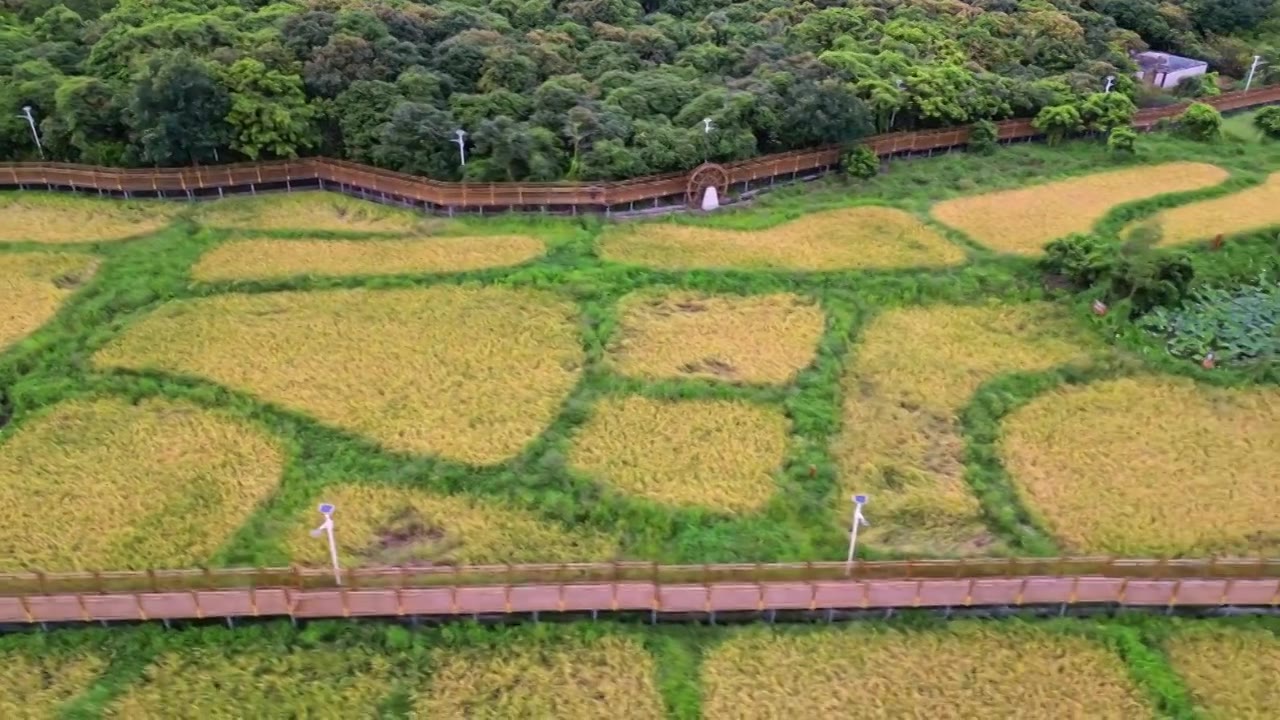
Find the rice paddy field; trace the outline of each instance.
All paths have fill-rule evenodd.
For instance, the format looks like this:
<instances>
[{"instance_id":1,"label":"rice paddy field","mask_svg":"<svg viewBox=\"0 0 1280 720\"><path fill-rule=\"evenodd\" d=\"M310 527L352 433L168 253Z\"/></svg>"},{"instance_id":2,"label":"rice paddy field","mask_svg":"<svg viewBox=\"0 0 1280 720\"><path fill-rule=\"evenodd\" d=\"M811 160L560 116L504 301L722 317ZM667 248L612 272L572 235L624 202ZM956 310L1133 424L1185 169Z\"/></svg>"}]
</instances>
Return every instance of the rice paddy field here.
<instances>
[{"instance_id":1,"label":"rice paddy field","mask_svg":"<svg viewBox=\"0 0 1280 720\"><path fill-rule=\"evenodd\" d=\"M344 563L433 565L618 560L696 564L843 560L852 492L870 494L859 557L1051 556L1081 553L1175 556L1276 554L1280 368L1207 369L1174 356L1121 312L1093 315L1087 298L1048 288L1033 256L1054 236L1085 229L1122 243L1128 228L1159 221L1167 243L1187 252L1201 283L1272 278L1280 267L1271 204L1258 199L1280 167L1280 146L1227 141L1209 146L1148 134L1137 157L1120 159L1089 142L897 163L874 180L809 183L721 213L608 224L592 217L434 219L334 195L265 195L199 204L121 203L23 193L0 201L0 228L31 227L0 247L0 571L326 564L316 503L331 502ZM901 621L840 628L656 628L603 624L413 629L344 623L60 631L0 639L0 717L779 717L975 717L986 706L1026 717L1265 717L1276 628L1270 619L1237 623L1140 618L947 624L910 614ZM1226 204L1236 225L1225 248L1197 242L1216 216ZM1215 675L1215 665L1248 655L1257 671Z\"/></svg>"},{"instance_id":2,"label":"rice paddy field","mask_svg":"<svg viewBox=\"0 0 1280 720\"><path fill-rule=\"evenodd\" d=\"M1158 239L1161 244L1176 245L1211 239L1219 235L1230 236L1280 226L1280 173L1268 177L1262 184L1219 197L1170 208L1128 228L1127 237L1133 237L1139 229Z\"/></svg>"}]
</instances>

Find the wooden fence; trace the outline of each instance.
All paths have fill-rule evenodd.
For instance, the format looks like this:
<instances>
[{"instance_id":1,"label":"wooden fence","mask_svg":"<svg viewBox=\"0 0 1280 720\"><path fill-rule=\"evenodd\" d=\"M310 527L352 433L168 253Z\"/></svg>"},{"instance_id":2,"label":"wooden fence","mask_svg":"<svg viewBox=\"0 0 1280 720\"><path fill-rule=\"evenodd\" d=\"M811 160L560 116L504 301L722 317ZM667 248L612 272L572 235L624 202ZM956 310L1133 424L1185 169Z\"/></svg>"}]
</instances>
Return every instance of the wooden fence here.
<instances>
[{"instance_id":1,"label":"wooden fence","mask_svg":"<svg viewBox=\"0 0 1280 720\"><path fill-rule=\"evenodd\" d=\"M0 575L0 623L60 622L258 617L444 616L549 612L607 612L696 613L1059 605L1108 605L1142 607L1280 607L1280 560L1159 560L1091 558L1019 558L883 562L671 566L630 562L578 564L458 567L377 567L344 570L340 587L329 570L294 568L71 573L21 573Z\"/></svg>"},{"instance_id":2,"label":"wooden fence","mask_svg":"<svg viewBox=\"0 0 1280 720\"><path fill-rule=\"evenodd\" d=\"M684 202L693 173L672 173L617 182L589 183L459 183L441 182L326 157L294 160L184 168L128 170L59 163L0 163L0 187L85 191L129 197L203 197L276 189L326 188L437 212L500 210L536 210L607 213L670 202ZM748 189L755 184L823 172L837 166L842 148L832 146L765 156L722 166L724 190L736 187ZM939 130L891 133L868 137L862 142L882 157L933 152L966 145L970 133L966 126ZM1226 112L1280 101L1280 85L1220 95L1205 101ZM1001 143L1032 139L1040 135L1027 119L998 122L998 137ZM1139 111L1134 120L1134 128L1146 130L1160 120L1183 112L1185 105Z\"/></svg>"}]
</instances>

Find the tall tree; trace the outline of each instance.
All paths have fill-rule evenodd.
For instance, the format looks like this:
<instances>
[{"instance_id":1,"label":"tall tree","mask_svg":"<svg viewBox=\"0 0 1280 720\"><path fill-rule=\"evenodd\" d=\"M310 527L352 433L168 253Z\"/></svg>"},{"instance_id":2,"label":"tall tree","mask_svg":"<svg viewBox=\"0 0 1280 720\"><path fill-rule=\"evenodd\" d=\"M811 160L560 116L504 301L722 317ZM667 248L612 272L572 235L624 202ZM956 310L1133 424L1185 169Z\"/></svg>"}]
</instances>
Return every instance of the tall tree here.
<instances>
[{"instance_id":1,"label":"tall tree","mask_svg":"<svg viewBox=\"0 0 1280 720\"><path fill-rule=\"evenodd\" d=\"M225 119L231 106L230 95L217 80L210 66L184 50L154 54L136 77L127 113L132 138L143 161L159 165L173 165L216 161L220 159L219 149L228 147L232 132Z\"/></svg>"},{"instance_id":2,"label":"tall tree","mask_svg":"<svg viewBox=\"0 0 1280 720\"><path fill-rule=\"evenodd\" d=\"M265 152L278 157L295 158L300 150L314 146L320 141L315 123L316 111L307 101L300 77L269 69L256 59L246 58L233 63L225 72L223 79L230 93L231 105L227 118L233 133L231 148L254 160Z\"/></svg>"}]
</instances>

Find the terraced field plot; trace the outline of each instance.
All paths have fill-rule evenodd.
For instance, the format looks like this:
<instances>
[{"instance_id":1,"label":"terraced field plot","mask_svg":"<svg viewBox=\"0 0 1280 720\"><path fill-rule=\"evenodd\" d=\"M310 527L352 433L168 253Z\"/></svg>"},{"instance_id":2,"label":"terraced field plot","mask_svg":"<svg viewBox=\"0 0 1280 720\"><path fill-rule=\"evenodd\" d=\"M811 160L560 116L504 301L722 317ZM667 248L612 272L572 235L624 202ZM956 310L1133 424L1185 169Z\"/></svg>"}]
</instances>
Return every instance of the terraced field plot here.
<instances>
[{"instance_id":1,"label":"terraced field plot","mask_svg":"<svg viewBox=\"0 0 1280 720\"><path fill-rule=\"evenodd\" d=\"M182 205L160 201L129 201L85 198L23 193L19 194L0 194L0 242L29 242L58 244L112 241L153 233L169 225Z\"/></svg>"},{"instance_id":2,"label":"terraced field plot","mask_svg":"<svg viewBox=\"0 0 1280 720\"><path fill-rule=\"evenodd\" d=\"M677 377L700 377L737 382L762 383L784 383L812 362L825 325L822 310L792 294L753 296L716 296L699 293L679 292L670 294L640 293L624 298L619 309L620 327L609 356L620 372L650 378Z\"/></svg>"},{"instance_id":3,"label":"terraced field plot","mask_svg":"<svg viewBox=\"0 0 1280 720\"><path fill-rule=\"evenodd\" d=\"M364 436L392 450L437 455L470 463L494 463L516 454L549 423L576 380L583 355L575 333L576 307L555 295L541 291L441 286L429 288L379 291L357 290L218 296L167 304L139 321L94 358L98 366L156 370L202 377Z\"/></svg>"},{"instance_id":4,"label":"terraced field plot","mask_svg":"<svg viewBox=\"0 0 1280 720\"><path fill-rule=\"evenodd\" d=\"M417 237L406 240L290 240L256 239L226 242L201 258L191 273L195 280L208 281L268 279L303 275L329 276L442 272L457 272L519 264L542 254L545 248L541 241L527 236Z\"/></svg>"},{"instance_id":5,"label":"terraced field plot","mask_svg":"<svg viewBox=\"0 0 1280 720\"><path fill-rule=\"evenodd\" d=\"M814 213L766 230L734 230L669 223L646 223L607 231L600 253L606 260L666 269L729 268L816 271L847 269L880 269L953 266L965 263L965 253L915 217L901 210L884 207L861 207Z\"/></svg>"},{"instance_id":6,"label":"terraced field plot","mask_svg":"<svg viewBox=\"0 0 1280 720\"><path fill-rule=\"evenodd\" d=\"M1170 555L1274 555L1280 547L1280 517L1273 511L1280 498L1280 442L1280 390L1264 388L1244 390L1215 389L1178 378L1140 377L1063 388L1038 398L1005 418L1002 451L1008 470L1032 509L1069 551L1123 556Z\"/></svg>"},{"instance_id":7,"label":"terraced field plot","mask_svg":"<svg viewBox=\"0 0 1280 720\"><path fill-rule=\"evenodd\" d=\"M1228 178L1228 172L1208 164L1179 162L1094 174L1028 187L948 200L933 206L933 216L940 221L966 233L974 240L998 251L1026 255L1037 255L1049 241L1076 232L1087 232L1112 209L1124 204L1164 194L1189 191L1221 183Z\"/></svg>"},{"instance_id":8,"label":"terraced field plot","mask_svg":"<svg viewBox=\"0 0 1280 720\"><path fill-rule=\"evenodd\" d=\"M1280 673L1280 642L1275 633L1259 628L1235 628L1194 626L1184 625L1164 644L1173 668L1184 678L1203 717L1209 720L1262 720L1275 717L1276 708L1280 706L1280 685L1275 680Z\"/></svg>"},{"instance_id":9,"label":"terraced field plot","mask_svg":"<svg viewBox=\"0 0 1280 720\"><path fill-rule=\"evenodd\" d=\"M544 643L518 643L485 650L442 650L436 653L434 674L429 686L417 696L412 717L418 720L441 718L465 718L501 720L508 718L561 718L565 720L592 720L605 717L627 720L655 720L666 717L655 681L656 671L653 659L638 642L627 638L607 636L591 640Z\"/></svg>"},{"instance_id":10,"label":"terraced field plot","mask_svg":"<svg viewBox=\"0 0 1280 720\"><path fill-rule=\"evenodd\" d=\"M772 474L780 468L787 442L788 423L781 411L737 401L709 400L662 401L639 397L608 398L597 401L588 423L576 433L568 458L571 467L621 491L675 505L694 505L730 512L752 511L766 504L777 488Z\"/></svg>"},{"instance_id":11,"label":"terraced field plot","mask_svg":"<svg viewBox=\"0 0 1280 720\"><path fill-rule=\"evenodd\" d=\"M342 556L355 564L373 566L437 564L498 564L505 563L574 562L609 559L614 551L614 541L590 532L565 530L526 513L501 506L495 502L396 488L347 485L324 490L321 500L335 504L342 530L337 535ZM329 562L327 544L309 536L318 519L316 513L309 507L286 542L293 561L306 565L322 566Z\"/></svg>"},{"instance_id":12,"label":"terraced field plot","mask_svg":"<svg viewBox=\"0 0 1280 720\"><path fill-rule=\"evenodd\" d=\"M796 633L757 628L736 632L707 653L702 666L703 716L709 720L750 720L754 718L948 718L1013 717L1049 720L1111 718L1128 720L1155 717L1147 702L1130 681L1121 658L1093 640L1016 625L998 626L956 623L941 630L909 632L856 628Z\"/></svg>"},{"instance_id":13,"label":"terraced field plot","mask_svg":"<svg viewBox=\"0 0 1280 720\"><path fill-rule=\"evenodd\" d=\"M95 267L93 257L80 254L54 253L0 253L0 351L37 329L52 317L67 298L92 277Z\"/></svg>"},{"instance_id":14,"label":"terraced field plot","mask_svg":"<svg viewBox=\"0 0 1280 720\"><path fill-rule=\"evenodd\" d=\"M1163 210L1151 218L1129 227L1125 234L1130 235L1140 229L1150 232L1158 232L1161 245L1174 245L1210 239L1220 234L1231 235L1280 225L1280 173L1271 176L1261 185L1221 197L1192 203Z\"/></svg>"},{"instance_id":15,"label":"terraced field plot","mask_svg":"<svg viewBox=\"0 0 1280 720\"><path fill-rule=\"evenodd\" d=\"M296 650L283 652L226 649L197 649L162 655L120 698L105 709L104 717L125 720L151 719L232 720L273 717L344 718L379 718L379 707L389 699L397 673L394 658L363 648Z\"/></svg>"},{"instance_id":16,"label":"terraced field plot","mask_svg":"<svg viewBox=\"0 0 1280 720\"><path fill-rule=\"evenodd\" d=\"M408 210L396 209L334 193L315 191L246 198L236 198L212 202L201 208L196 217L201 224L221 228L270 231L314 231L360 233L404 233L427 230L438 225L437 221Z\"/></svg>"},{"instance_id":17,"label":"terraced field plot","mask_svg":"<svg viewBox=\"0 0 1280 720\"><path fill-rule=\"evenodd\" d=\"M878 521L866 531L867 542L913 553L973 554L1000 549L980 518L979 502L963 479L964 444L957 416L982 383L1006 373L1042 371L1088 358L1089 343L1061 310L1042 303L991 307L930 306L889 310L874 319L859 338L844 378L843 426L835 447L844 492L838 495L843 513L851 492L871 493Z\"/></svg>"},{"instance_id":18,"label":"terraced field plot","mask_svg":"<svg viewBox=\"0 0 1280 720\"><path fill-rule=\"evenodd\" d=\"M137 569L187 567L206 562L278 483L284 461L280 448L262 433L213 412L170 400L152 399L133 405L121 400L80 400L63 402L24 422L13 435L0 443L0 570Z\"/></svg>"},{"instance_id":19,"label":"terraced field plot","mask_svg":"<svg viewBox=\"0 0 1280 720\"><path fill-rule=\"evenodd\" d=\"M10 651L0 653L0 716L10 720L42 720L59 716L59 708L86 690L106 666L106 662L96 655L86 654L75 656L54 655L47 653Z\"/></svg>"}]
</instances>

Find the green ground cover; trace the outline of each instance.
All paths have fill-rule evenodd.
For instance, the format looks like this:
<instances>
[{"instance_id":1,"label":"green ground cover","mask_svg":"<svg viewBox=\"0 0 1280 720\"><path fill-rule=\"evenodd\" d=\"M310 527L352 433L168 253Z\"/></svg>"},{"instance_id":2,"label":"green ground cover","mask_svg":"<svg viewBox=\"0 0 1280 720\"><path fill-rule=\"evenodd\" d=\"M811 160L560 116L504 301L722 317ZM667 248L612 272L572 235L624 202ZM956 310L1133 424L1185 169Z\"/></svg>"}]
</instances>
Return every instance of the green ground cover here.
<instances>
[{"instance_id":1,"label":"green ground cover","mask_svg":"<svg viewBox=\"0 0 1280 720\"><path fill-rule=\"evenodd\" d=\"M1274 662L1280 654L1280 622L1273 618L1194 620L1129 616L1105 619L944 620L910 612L890 621L866 621L840 625L791 625L740 627L657 627L613 622L486 627L464 624L432 629L325 621L297 628L283 622L227 627L73 629L0 637L0 708L7 718L459 718L463 717L524 718L773 718L798 710L808 716L867 718L1013 716L1035 720L1067 718L1264 718L1275 705Z\"/></svg>"},{"instance_id":2,"label":"green ground cover","mask_svg":"<svg viewBox=\"0 0 1280 720\"><path fill-rule=\"evenodd\" d=\"M1256 186L1280 167L1280 147L1225 140L1207 145L1151 134L1134 158L1117 157L1095 142L1006 147L989 156L958 153L932 160L896 161L879 177L864 181L831 180L767 194L745 209L653 221L767 234L810 212L872 204L896 207L963 252L962 263L946 266L801 271L787 268L658 269L611 260L601 251L608 228L597 218L509 218L426 222L410 231L421 237L534 237L547 251L517 265L448 272L408 268L375 275L358 263L351 272L200 281L194 270L205 255L243 239L385 241L386 232L202 226L210 207L182 207L158 232L131 239L46 246L34 241L0 244L1 253L82 252L101 259L94 276L76 287L52 320L0 356L0 455L50 407L65 401L165 399L212 411L276 442L284 456L280 478L208 556L213 564L283 564L298 556L293 546L316 500L354 486L387 491L353 497L457 496L461 507L518 515L554 536L617 538L615 557L675 562L832 560L843 557L849 479L871 472L878 487L896 493L892 524L926 530L935 517L925 480L945 478L946 503L964 517L963 536L935 544L928 533L874 533L860 549L868 557L969 554L1055 554L1068 549L1006 470L1002 438L1018 409L1063 387L1153 373L1273 395L1280 373L1273 364L1203 371L1118 313L1094 318L1086 299L1047 290L1033 258L997 253L930 218L930 207L941 200L1137 165L1177 162L1211 163L1232 174L1222 185L1115 207L1094 228L1108 237L1163 209ZM750 382L716 370L722 358L692 358L666 377L637 376L617 367L613 355L625 330L626 299L638 294L687 297L790 296L821 311L822 335L797 347L810 361L784 382ZM894 365L892 341L872 353L863 340L920 316L1046 303L1057 305L1054 324L1035 331L1080 338L1081 358L1058 352L1049 363L1016 363L1028 333L1012 326L1001 357L972 359L994 345L959 326L945 338L959 373L939 375L946 407L920 403L898 379L873 393L880 405L858 404L861 381L896 377L863 366L876 358ZM645 460L671 478L742 474L760 487L725 487L710 501L691 491L677 500L625 486L625 473L605 463L582 462L583 449L610 420L609 409L658 406L648 415L679 420L681 407L750 407L773 419L786 437L763 454L734 452L725 437L749 447L755 423L692 423L686 455L676 434L621 416L635 447L660 448ZM200 365L112 361L159 323L184 353L182 313L206 331L238 371L275 374L271 385L204 375ZM518 372L480 362L521 328L519 317L501 325L491 313L447 311L452 298L512 298L493 304L503 317L521 313L520 298L535 297L568 339L562 352L530 353ZM385 535L391 547L361 547L364 557L434 557L439 539L459 532L427 521L393 524L413 502L393 507L340 507L372 542ZM565 378L496 450L492 413L445 405L428 407L412 392L418 375L442 387L430 397L474 396L479 407L501 407L508 379ZM1280 255L1270 234L1242 235L1219 252L1195 243L1186 247L1202 284L1223 285L1280 270ZM300 306L322 301L396 325L427 323L386 353ZM211 321L225 304L235 302L257 334L240 344ZM354 421L372 402L385 409L374 415L430 418L374 432ZM426 314L380 309L381 298L440 297ZM723 347L759 340L748 318L723 328ZM906 437L883 443L859 435L857 422L893 422L876 438ZM1112 444L1120 472L1136 460L1138 442ZM1259 400L1257 422L1266 428L1280 422L1275 405ZM159 442L148 462L184 462ZM1280 498L1280 487L1254 482L1262 503ZM475 444L476 453L445 452L457 436ZM902 365L930 347L903 350ZM697 452L709 442L722 446L717 453ZM487 548L478 535L461 542ZM855 458L857 448L882 448ZM1192 542L1182 553L1206 551Z\"/></svg>"}]
</instances>

